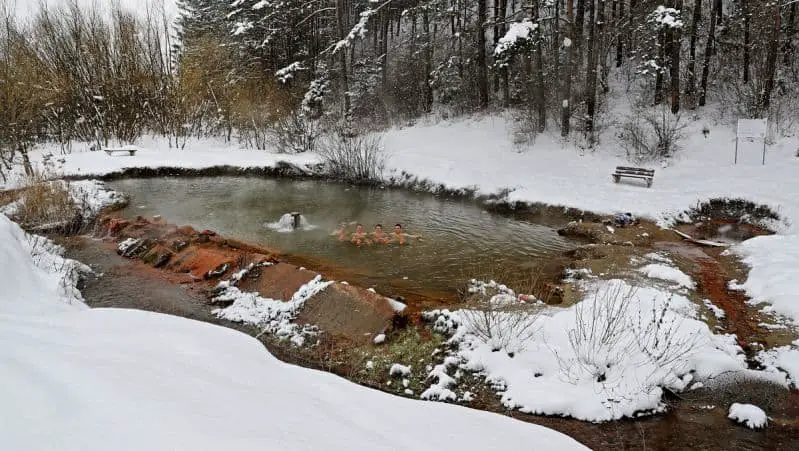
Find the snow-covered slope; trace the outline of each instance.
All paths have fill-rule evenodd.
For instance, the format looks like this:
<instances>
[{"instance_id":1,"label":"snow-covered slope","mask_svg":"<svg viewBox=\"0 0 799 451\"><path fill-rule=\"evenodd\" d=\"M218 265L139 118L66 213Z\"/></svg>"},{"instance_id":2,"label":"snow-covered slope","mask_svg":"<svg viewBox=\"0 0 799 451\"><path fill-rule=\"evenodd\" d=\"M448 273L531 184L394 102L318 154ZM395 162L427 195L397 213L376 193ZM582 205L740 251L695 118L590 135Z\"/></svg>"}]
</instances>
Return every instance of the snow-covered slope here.
<instances>
[{"instance_id":1,"label":"snow-covered slope","mask_svg":"<svg viewBox=\"0 0 799 451\"><path fill-rule=\"evenodd\" d=\"M580 444L555 431L492 414L448 405L407 400L358 386L333 375L284 364L269 354L257 340L235 331L182 318L140 311L117 309L88 309L60 287L74 280L63 281L65 262L54 256L33 260L29 240L17 226L0 214L0 261L5 262L0 280L0 443L8 450L247 450L367 449L371 450L472 449L582 449Z\"/></svg>"}]
</instances>

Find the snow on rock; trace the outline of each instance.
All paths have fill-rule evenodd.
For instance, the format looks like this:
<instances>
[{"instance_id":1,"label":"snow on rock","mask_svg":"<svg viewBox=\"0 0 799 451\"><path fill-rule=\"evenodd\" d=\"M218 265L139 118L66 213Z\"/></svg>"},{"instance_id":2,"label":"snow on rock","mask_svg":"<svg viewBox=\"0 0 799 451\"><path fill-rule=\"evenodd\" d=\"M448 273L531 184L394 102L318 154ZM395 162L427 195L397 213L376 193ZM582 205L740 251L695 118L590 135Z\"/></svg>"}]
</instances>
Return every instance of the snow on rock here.
<instances>
[{"instance_id":1,"label":"snow on rock","mask_svg":"<svg viewBox=\"0 0 799 451\"><path fill-rule=\"evenodd\" d=\"M703 304L713 313L717 320L718 319L722 319L726 317L726 314L723 309L720 308L714 304L708 299L703 299Z\"/></svg>"},{"instance_id":2,"label":"snow on rock","mask_svg":"<svg viewBox=\"0 0 799 451\"><path fill-rule=\"evenodd\" d=\"M397 312L395 313L400 313L404 311L407 307L408 306L404 303L391 298L386 298L393 311Z\"/></svg>"},{"instance_id":3,"label":"snow on rock","mask_svg":"<svg viewBox=\"0 0 799 451\"><path fill-rule=\"evenodd\" d=\"M693 289L695 288L695 284L691 277L675 267L660 263L652 263L654 264L649 264L639 269L639 272L643 274L647 277L673 282L679 285L677 286Z\"/></svg>"},{"instance_id":4,"label":"snow on rock","mask_svg":"<svg viewBox=\"0 0 799 451\"><path fill-rule=\"evenodd\" d=\"M95 216L104 208L117 205L125 205L128 201L127 197L122 193L112 190L103 182L96 180L84 180L80 181L73 181L68 183L68 189L71 197L81 210L83 217L88 219Z\"/></svg>"},{"instance_id":5,"label":"snow on rock","mask_svg":"<svg viewBox=\"0 0 799 451\"><path fill-rule=\"evenodd\" d=\"M432 379L436 381L424 391L420 396L421 399L447 401L447 400L456 401L458 397L449 387L455 384L456 380L447 374L447 368L459 364L459 359L451 356L445 358L444 363L435 366L428 376L428 379Z\"/></svg>"},{"instance_id":6,"label":"snow on rock","mask_svg":"<svg viewBox=\"0 0 799 451\"><path fill-rule=\"evenodd\" d=\"M757 406L750 404L733 403L729 409L728 418L752 429L757 429L765 427L767 425L768 419L766 414L762 409Z\"/></svg>"},{"instance_id":7,"label":"snow on rock","mask_svg":"<svg viewBox=\"0 0 799 451\"><path fill-rule=\"evenodd\" d=\"M786 373L791 382L795 387L799 387L799 339L791 346L783 346L761 351L757 354L757 360L760 362L769 370L777 372L777 371Z\"/></svg>"},{"instance_id":8,"label":"snow on rock","mask_svg":"<svg viewBox=\"0 0 799 451\"><path fill-rule=\"evenodd\" d=\"M450 336L449 342L455 348L446 367L437 367L432 374L447 387L451 379L440 377L456 368L480 375L496 392L505 407L530 413L569 416L590 421L604 421L634 416L642 412L657 412L664 408L662 397L664 388L675 391L686 390L691 384L728 372L747 372L743 354L733 335L713 335L705 323L697 319L697 307L684 296L649 287L634 288L622 280L602 281L593 279L585 283L586 299L570 308L546 308L538 314L523 317L493 316L491 320L498 325L493 331L520 330L519 323L532 322L524 330L532 332L524 343L514 346L514 352L498 352L495 337L488 339L480 325L469 320L469 312L440 310L424 313L425 319L432 322L435 330ZM503 328L503 323L515 326Z\"/></svg>"},{"instance_id":9,"label":"snow on rock","mask_svg":"<svg viewBox=\"0 0 799 451\"><path fill-rule=\"evenodd\" d=\"M373 343L377 345L377 344L381 344L385 342L386 340L386 335L382 333L377 335L373 338Z\"/></svg>"},{"instance_id":10,"label":"snow on rock","mask_svg":"<svg viewBox=\"0 0 799 451\"><path fill-rule=\"evenodd\" d=\"M743 257L743 262L751 268L746 282L741 285L754 304L764 302L771 304L763 310L786 316L791 318L795 324L799 324L799 302L796 301L799 296L799 242L799 235L777 235L752 238L734 247L732 251Z\"/></svg>"},{"instance_id":11,"label":"snow on rock","mask_svg":"<svg viewBox=\"0 0 799 451\"><path fill-rule=\"evenodd\" d=\"M0 435L4 449L81 451L130 450L216 449L300 451L310 449L355 450L525 449L531 447L543 450L587 449L574 440L555 431L490 413L441 404L422 403L353 384L335 375L286 364L275 358L256 340L238 331L179 317L129 309L89 309L82 303L65 304L59 285L72 283L65 266L60 256L33 258L31 254L34 244L17 225L0 216L0 259L4 264L0 279L0 341ZM317 434L306 434L310 423ZM279 404L279 409L263 408Z\"/></svg>"},{"instance_id":12,"label":"snow on rock","mask_svg":"<svg viewBox=\"0 0 799 451\"><path fill-rule=\"evenodd\" d=\"M403 365L397 363L393 363L389 370L389 375L393 377L394 376L409 376L411 373L411 367Z\"/></svg>"},{"instance_id":13,"label":"snow on rock","mask_svg":"<svg viewBox=\"0 0 799 451\"><path fill-rule=\"evenodd\" d=\"M221 291L213 300L217 302L232 302L231 306L216 309L212 311L217 317L231 321L255 325L262 328L265 333L270 333L282 338L288 338L293 343L299 346L304 345L304 336L314 335L314 328L307 325L301 327L293 322L306 300L325 289L333 281L322 281L320 274L313 279L299 288L288 302L263 297L255 292L243 292L235 286L220 286Z\"/></svg>"}]
</instances>

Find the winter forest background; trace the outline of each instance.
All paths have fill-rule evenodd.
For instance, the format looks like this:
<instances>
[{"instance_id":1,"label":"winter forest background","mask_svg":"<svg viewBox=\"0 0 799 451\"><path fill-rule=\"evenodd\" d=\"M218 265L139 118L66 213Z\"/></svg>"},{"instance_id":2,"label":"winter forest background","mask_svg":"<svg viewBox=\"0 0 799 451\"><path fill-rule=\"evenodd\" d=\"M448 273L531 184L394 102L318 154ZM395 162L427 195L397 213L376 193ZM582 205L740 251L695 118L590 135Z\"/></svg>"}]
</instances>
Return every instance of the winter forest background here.
<instances>
[{"instance_id":1,"label":"winter forest background","mask_svg":"<svg viewBox=\"0 0 799 451\"><path fill-rule=\"evenodd\" d=\"M627 103L628 116L613 119L615 134L629 144L636 157L668 157L681 123L699 115L729 121L743 117L769 117L773 133L786 134L799 118L798 3L788 1L732 0L569 0L386 0L179 0L179 17L173 22L157 4L130 11L118 6L97 10L66 2L21 19L8 5L0 11L0 159L7 168L14 157L27 158L27 151L39 142L56 142L67 152L74 143L133 143L145 133L168 137L171 146L183 147L189 138L218 137L246 147L292 152L315 150L321 135L332 133L349 137L406 124L431 113L444 119L479 112L513 111L521 139L547 131L589 148L596 144L611 121L607 113L614 103ZM655 135L655 145L646 145L644 135Z\"/></svg>"}]
</instances>

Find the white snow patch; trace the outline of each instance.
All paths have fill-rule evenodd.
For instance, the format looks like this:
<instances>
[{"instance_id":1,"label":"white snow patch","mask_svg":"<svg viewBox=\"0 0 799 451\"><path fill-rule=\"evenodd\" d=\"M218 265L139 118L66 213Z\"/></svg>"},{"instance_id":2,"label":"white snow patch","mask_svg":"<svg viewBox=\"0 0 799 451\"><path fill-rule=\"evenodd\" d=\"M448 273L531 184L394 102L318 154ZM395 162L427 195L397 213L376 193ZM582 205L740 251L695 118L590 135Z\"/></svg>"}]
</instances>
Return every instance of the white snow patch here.
<instances>
[{"instance_id":1,"label":"white snow patch","mask_svg":"<svg viewBox=\"0 0 799 451\"><path fill-rule=\"evenodd\" d=\"M381 344L385 342L386 340L386 335L382 333L377 335L376 335L373 340L373 343L376 344Z\"/></svg>"},{"instance_id":2,"label":"white snow patch","mask_svg":"<svg viewBox=\"0 0 799 451\"><path fill-rule=\"evenodd\" d=\"M679 286L691 289L695 289L695 284L691 277L681 271L678 268L658 263L655 263L644 266L638 270L647 277L673 282L675 282Z\"/></svg>"},{"instance_id":3,"label":"white snow patch","mask_svg":"<svg viewBox=\"0 0 799 451\"><path fill-rule=\"evenodd\" d=\"M786 373L789 380L795 387L799 387L799 339L794 346L783 346L761 351L757 354L757 360L761 362L768 370Z\"/></svg>"},{"instance_id":4,"label":"white snow patch","mask_svg":"<svg viewBox=\"0 0 799 451\"><path fill-rule=\"evenodd\" d=\"M423 314L437 331L451 336L449 342L458 349L450 352L448 365L437 365L430 375L439 381L426 394L428 399L452 399L449 392L454 377L447 378L449 368L468 370L483 377L496 391L505 407L535 414L564 415L590 421L605 421L663 410L663 387L677 392L688 389L691 385L724 373L747 372L743 354L732 335L713 335L705 323L697 319L697 307L684 296L649 287L634 288L621 280L602 281L593 279L585 283L586 299L570 308L549 308L538 314L514 320L534 322L530 338L513 352L498 352L495 345L468 320L468 311L434 311Z\"/></svg>"},{"instance_id":5,"label":"white snow patch","mask_svg":"<svg viewBox=\"0 0 799 451\"><path fill-rule=\"evenodd\" d=\"M768 418L765 412L757 406L750 404L733 403L729 409L728 418L737 422L743 424L752 429L757 429L765 427L768 421Z\"/></svg>"},{"instance_id":6,"label":"white snow patch","mask_svg":"<svg viewBox=\"0 0 799 451\"><path fill-rule=\"evenodd\" d=\"M720 308L714 304L708 299L703 299L703 303L714 315L718 320L722 319L726 317L726 314L723 309Z\"/></svg>"},{"instance_id":7,"label":"white snow patch","mask_svg":"<svg viewBox=\"0 0 799 451\"><path fill-rule=\"evenodd\" d=\"M411 367L403 365L397 363L393 363L389 370L389 376L409 376L411 373Z\"/></svg>"},{"instance_id":8,"label":"white snow patch","mask_svg":"<svg viewBox=\"0 0 799 451\"><path fill-rule=\"evenodd\" d=\"M262 328L264 333L274 334L281 338L288 338L295 344L300 345L304 344L304 337L315 333L312 326L306 326L301 327L293 322L306 300L325 289L333 281L322 281L321 275L317 275L314 279L300 287L288 302L262 297L257 292L242 292L237 286L226 286L213 300L218 302L233 301L229 307L215 309L212 311L217 317L231 321L255 325Z\"/></svg>"},{"instance_id":9,"label":"white snow patch","mask_svg":"<svg viewBox=\"0 0 799 451\"><path fill-rule=\"evenodd\" d=\"M796 300L799 295L799 235L776 235L758 237L747 240L732 249L743 257L743 262L751 267L747 280L741 285L754 304L764 302L771 304L763 310L786 316L791 318L795 324L799 324L799 304Z\"/></svg>"}]
</instances>

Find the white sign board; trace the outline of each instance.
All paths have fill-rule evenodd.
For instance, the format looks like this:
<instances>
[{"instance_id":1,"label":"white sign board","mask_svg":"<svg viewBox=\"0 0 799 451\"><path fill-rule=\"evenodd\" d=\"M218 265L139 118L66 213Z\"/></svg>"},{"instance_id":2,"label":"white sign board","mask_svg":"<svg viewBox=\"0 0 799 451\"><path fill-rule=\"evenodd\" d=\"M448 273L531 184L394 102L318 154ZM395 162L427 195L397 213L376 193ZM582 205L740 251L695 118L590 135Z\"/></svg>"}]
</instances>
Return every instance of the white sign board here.
<instances>
[{"instance_id":1,"label":"white sign board","mask_svg":"<svg viewBox=\"0 0 799 451\"><path fill-rule=\"evenodd\" d=\"M761 164L765 165L766 147L767 119L739 119L737 125L735 147L735 154L734 161L737 165L739 157L738 144L739 146L739 140L751 141L759 139L763 141L763 146Z\"/></svg>"},{"instance_id":2,"label":"white sign board","mask_svg":"<svg viewBox=\"0 0 799 451\"><path fill-rule=\"evenodd\" d=\"M767 130L767 119L739 119L737 125L737 138L742 139L765 139Z\"/></svg>"}]
</instances>

